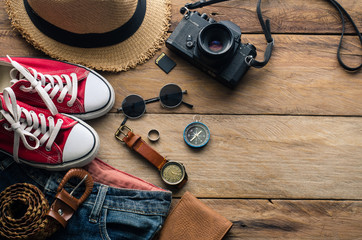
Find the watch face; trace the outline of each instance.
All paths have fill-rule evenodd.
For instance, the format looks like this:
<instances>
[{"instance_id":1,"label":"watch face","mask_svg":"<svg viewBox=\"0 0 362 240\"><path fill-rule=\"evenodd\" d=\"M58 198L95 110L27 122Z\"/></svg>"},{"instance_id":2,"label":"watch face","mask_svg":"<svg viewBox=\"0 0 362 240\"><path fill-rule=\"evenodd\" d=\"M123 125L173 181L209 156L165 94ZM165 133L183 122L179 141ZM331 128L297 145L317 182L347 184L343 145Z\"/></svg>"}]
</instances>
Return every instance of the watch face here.
<instances>
[{"instance_id":1,"label":"watch face","mask_svg":"<svg viewBox=\"0 0 362 240\"><path fill-rule=\"evenodd\" d=\"M204 124L200 122L194 122L192 123L191 123L185 128L184 133L184 139L187 144L192 147L201 147L205 146L208 142L210 138L210 132L207 126Z\"/></svg>"},{"instance_id":2,"label":"watch face","mask_svg":"<svg viewBox=\"0 0 362 240\"><path fill-rule=\"evenodd\" d=\"M176 185L180 183L184 179L185 175L185 170L183 166L179 163L170 161L165 164L161 170L161 177L165 183L169 184L170 185Z\"/></svg>"}]
</instances>

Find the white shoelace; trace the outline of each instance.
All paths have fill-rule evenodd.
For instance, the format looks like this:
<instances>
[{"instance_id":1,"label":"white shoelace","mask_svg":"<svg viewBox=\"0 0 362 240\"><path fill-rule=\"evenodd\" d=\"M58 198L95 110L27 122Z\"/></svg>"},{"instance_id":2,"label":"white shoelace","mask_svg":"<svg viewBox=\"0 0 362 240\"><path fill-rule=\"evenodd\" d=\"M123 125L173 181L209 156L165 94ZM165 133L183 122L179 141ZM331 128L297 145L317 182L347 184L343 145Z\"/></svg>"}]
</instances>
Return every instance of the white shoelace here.
<instances>
[{"instance_id":1,"label":"white shoelace","mask_svg":"<svg viewBox=\"0 0 362 240\"><path fill-rule=\"evenodd\" d=\"M27 92L37 92L53 115L57 114L58 110L52 100L59 91L60 93L57 99L58 103L62 103L67 93L70 94L71 98L67 103L67 106L72 107L77 98L78 86L78 82L76 73L72 73L69 75L63 74L59 75L55 75L43 74L39 72L32 68L27 69L22 66L17 62L13 60L8 56L7 56L11 63L15 67L10 71L11 83L13 84L20 80L26 79L32 84L28 88L24 86L21 87L21 90ZM66 81L66 84L64 85L62 78ZM20 73L17 79L18 71ZM52 88L52 90L48 95L48 93ZM37 80L39 76L40 80Z\"/></svg>"},{"instance_id":2,"label":"white shoelace","mask_svg":"<svg viewBox=\"0 0 362 240\"><path fill-rule=\"evenodd\" d=\"M56 137L60 130L63 120L59 119L55 124L54 120L51 116L47 118L41 113L37 115L34 111L29 111L26 109L22 108L17 104L15 95L14 91L10 88L4 88L3 95L8 112L1 108L0 111L4 118L9 122L10 126L4 124L4 128L9 131L14 131L14 139L13 154L15 162L19 162L18 154L19 146L20 139L21 139L25 147L30 150L34 150L45 143L47 141L45 148L49 152L54 142ZM28 140L36 142L33 146L29 144ZM21 118L22 112L25 116L25 118ZM41 133L42 136L39 140L38 138Z\"/></svg>"}]
</instances>

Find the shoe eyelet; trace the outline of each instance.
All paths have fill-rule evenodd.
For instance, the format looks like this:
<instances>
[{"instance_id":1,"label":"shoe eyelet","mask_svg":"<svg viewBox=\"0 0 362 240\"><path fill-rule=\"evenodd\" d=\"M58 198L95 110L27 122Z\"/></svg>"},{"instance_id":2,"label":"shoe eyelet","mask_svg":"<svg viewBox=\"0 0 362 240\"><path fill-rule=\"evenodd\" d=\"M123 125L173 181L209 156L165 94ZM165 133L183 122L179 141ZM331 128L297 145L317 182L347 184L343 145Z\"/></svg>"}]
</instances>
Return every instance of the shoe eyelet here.
<instances>
[{"instance_id":1,"label":"shoe eyelet","mask_svg":"<svg viewBox=\"0 0 362 240\"><path fill-rule=\"evenodd\" d=\"M48 152L52 151L51 150L51 148L44 147L46 148L44 149Z\"/></svg>"},{"instance_id":2,"label":"shoe eyelet","mask_svg":"<svg viewBox=\"0 0 362 240\"><path fill-rule=\"evenodd\" d=\"M48 120L53 120L54 119L51 115L50 117L49 115Z\"/></svg>"},{"instance_id":3,"label":"shoe eyelet","mask_svg":"<svg viewBox=\"0 0 362 240\"><path fill-rule=\"evenodd\" d=\"M67 106L70 107L74 106L72 105L74 104L69 104L71 103L67 102Z\"/></svg>"},{"instance_id":4,"label":"shoe eyelet","mask_svg":"<svg viewBox=\"0 0 362 240\"><path fill-rule=\"evenodd\" d=\"M63 103L63 100L59 99L57 99L58 104L59 103Z\"/></svg>"},{"instance_id":5,"label":"shoe eyelet","mask_svg":"<svg viewBox=\"0 0 362 240\"><path fill-rule=\"evenodd\" d=\"M34 141L36 140L32 137L29 137L29 140L33 142Z\"/></svg>"},{"instance_id":6,"label":"shoe eyelet","mask_svg":"<svg viewBox=\"0 0 362 240\"><path fill-rule=\"evenodd\" d=\"M39 116L44 117L44 114L43 113L39 113Z\"/></svg>"},{"instance_id":7,"label":"shoe eyelet","mask_svg":"<svg viewBox=\"0 0 362 240\"><path fill-rule=\"evenodd\" d=\"M58 119L57 121L63 123L63 120L62 119Z\"/></svg>"}]
</instances>

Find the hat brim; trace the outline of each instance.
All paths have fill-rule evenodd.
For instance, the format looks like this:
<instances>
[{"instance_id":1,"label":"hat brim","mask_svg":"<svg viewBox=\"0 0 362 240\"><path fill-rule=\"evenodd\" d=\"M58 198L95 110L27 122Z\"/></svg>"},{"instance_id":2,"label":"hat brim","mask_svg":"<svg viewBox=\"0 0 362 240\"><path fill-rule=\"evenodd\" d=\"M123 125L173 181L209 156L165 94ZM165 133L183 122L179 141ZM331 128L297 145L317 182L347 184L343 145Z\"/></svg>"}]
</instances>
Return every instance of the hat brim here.
<instances>
[{"instance_id":1,"label":"hat brim","mask_svg":"<svg viewBox=\"0 0 362 240\"><path fill-rule=\"evenodd\" d=\"M33 24L26 11L24 5L23 0L6 0L7 10L13 26L21 33L23 37L37 49L42 51L53 58L79 64L99 70L119 72L127 70L145 62L149 59L154 56L155 52L161 48L167 37L167 31L169 27L169 23L171 18L171 5L170 0L147 0L146 13L142 24L136 32L130 37L124 41L117 44L105 47L95 48L85 48L73 47L59 42L53 39L48 37L44 34Z\"/></svg>"}]
</instances>

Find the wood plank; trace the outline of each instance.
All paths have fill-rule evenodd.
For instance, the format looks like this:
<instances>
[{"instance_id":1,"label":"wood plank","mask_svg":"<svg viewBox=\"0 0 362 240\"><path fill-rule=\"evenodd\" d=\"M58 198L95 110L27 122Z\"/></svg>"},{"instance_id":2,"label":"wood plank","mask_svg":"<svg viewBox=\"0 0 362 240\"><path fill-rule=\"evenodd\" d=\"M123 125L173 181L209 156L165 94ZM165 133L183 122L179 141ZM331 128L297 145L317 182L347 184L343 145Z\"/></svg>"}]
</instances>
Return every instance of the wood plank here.
<instances>
[{"instance_id":1,"label":"wood plank","mask_svg":"<svg viewBox=\"0 0 362 240\"><path fill-rule=\"evenodd\" d=\"M362 197L362 169L360 156L362 156L362 124L361 120L362 112L362 72L351 74L344 71L338 64L335 56L341 28L339 14L326 0L305 1L293 0L263 0L262 7L264 18L270 18L276 45L270 63L264 69L251 69L235 90L229 90L165 48L161 49L177 62L177 67L167 76L154 63L155 58L131 71L116 74L101 72L110 81L116 92L116 107L104 117L88 122L100 133L101 145L98 157L115 167L165 188L156 170L142 158L129 150L115 139L113 134L123 119L122 115L114 113L127 94L136 93L148 98L154 97L165 83L175 82L189 91L184 100L195 105L192 110L182 106L172 110L164 109L157 103L147 105L147 114L138 120L129 121L128 125L144 138L151 128L159 129L161 136L160 141L150 145L170 159L183 162L189 174L189 181L183 189L174 193L173 206L185 191L190 191L208 205L233 222L234 226L224 239L361 239ZM201 9L217 20L231 20L242 28L242 42L252 42L258 49L258 59L262 60L265 43L255 12L256 0L246 1L234 0ZM0 55L27 56L46 56L24 41L17 32L12 30L4 7L4 2L0 2ZM194 114L201 114L211 131L212 139L204 149L196 150L188 148L182 138L183 129L191 121ZM356 36L346 36L342 52L347 63L355 66L361 63L362 50ZM362 27L362 0L339 0L356 22L357 26ZM172 18L170 32L174 29L182 17L178 12L179 8L190 0L172 0ZM354 33L352 26L347 24L347 33Z\"/></svg>"},{"instance_id":2,"label":"wood plank","mask_svg":"<svg viewBox=\"0 0 362 240\"><path fill-rule=\"evenodd\" d=\"M291 0L286 1L280 0L271 0L267 1L263 0L261 7L265 19L269 18L271 21L271 28L274 33L318 33L325 34L334 33L341 33L341 21L337 10L332 7L332 5L325 0L311 0L307 1ZM197 11L204 12L213 18L218 21L225 20L231 20L235 23L240 26L243 33L250 33L261 32L261 28L257 18L256 11L257 0L245 1L233 0L202 8ZM361 28L362 24L362 18L360 18L362 11L362 4L361 0L339 0L340 4L346 9L359 27ZM172 0L172 18L170 32L174 29L182 17L178 10L187 3L196 1L184 0ZM7 13L4 9L4 1L0 1L0 30L10 29L10 24ZM348 22L346 32L349 33L355 33L352 27Z\"/></svg>"},{"instance_id":3,"label":"wood plank","mask_svg":"<svg viewBox=\"0 0 362 240\"><path fill-rule=\"evenodd\" d=\"M305 200L250 200L228 199L199 199L204 203L231 221L234 225L223 240L242 239L258 239L262 240L267 239L338 239L342 240L361 239L362 233L361 223L362 217L362 202L358 201L327 201ZM173 205L179 201L174 199Z\"/></svg>"},{"instance_id":4,"label":"wood plank","mask_svg":"<svg viewBox=\"0 0 362 240\"><path fill-rule=\"evenodd\" d=\"M193 115L183 114L152 114L148 113L139 120L129 120L127 124L138 134L145 138L150 129L155 128L159 130L161 139L156 143L151 145L163 155L172 160L183 162L187 169L189 177L189 183L179 192L174 195L179 196L187 190L203 198L277 198L300 199L362 199L362 168L360 156L362 156L362 123L360 118L350 117L264 116L220 115L203 115L203 122L209 126L211 133L211 140L205 148L199 150L191 149L184 143L182 135L186 125L192 121ZM114 138L114 133L123 119L119 114L108 114L107 117L89 122L97 131L102 139L101 146L98 156L116 168L137 176L155 184L165 187L160 180L158 172L144 159L131 151Z\"/></svg>"},{"instance_id":5,"label":"wood plank","mask_svg":"<svg viewBox=\"0 0 362 240\"><path fill-rule=\"evenodd\" d=\"M339 13L328 1L324 0L308 1L290 0L286 1L280 0L271 0L269 1L262 1L261 8L264 19L270 19L271 23L271 28L273 33L321 33L325 34L330 33L340 33L341 29L341 22ZM256 10L257 0L247 1L241 1L231 0L233 1L224 2L198 9L199 13L206 13L217 21L226 20L230 20L240 26L243 33L261 33L261 28L257 17ZM362 11L362 2L359 0L339 0L338 2L345 8L355 22L357 26L362 27L362 18L360 18ZM178 1L173 1L173 9L171 31L176 27L182 16L178 10L187 3L196 1L184 0ZM347 33L354 33L352 26L348 22Z\"/></svg>"},{"instance_id":6,"label":"wood plank","mask_svg":"<svg viewBox=\"0 0 362 240\"><path fill-rule=\"evenodd\" d=\"M116 89L117 95L116 106L120 106L124 97L132 93L140 94L146 98L154 97L162 86L167 83L173 82L188 90L189 94L184 99L196 106L191 112L188 108L178 108L177 112L190 113L195 111L204 114L275 114L320 115L362 115L361 86L362 72L352 74L345 71L340 67L336 59L336 51L339 37L327 36L313 36L289 35L289 36L275 36L276 45L272 58L268 65L262 69L250 69L236 89L230 90L165 48L161 49L176 61L177 65L173 71L167 75L161 72L152 60L134 70L119 74L102 74L109 80ZM355 39L347 38L344 46L348 47L343 58L349 64L355 66L360 62L362 51ZM263 36L247 35L244 42L252 42L260 49L264 49L264 41ZM157 105L148 105L148 111L153 113L166 112ZM144 89L156 89L153 91L144 92ZM258 60L263 58L261 52Z\"/></svg>"},{"instance_id":7,"label":"wood plank","mask_svg":"<svg viewBox=\"0 0 362 240\"><path fill-rule=\"evenodd\" d=\"M177 62L177 67L168 75L164 74L154 63L154 58L133 70L116 74L103 72L102 75L109 79L117 94L115 107L119 107L124 97L132 93L137 93L147 98L156 96L160 88L167 83L174 82L190 92L184 99L195 105L194 111L186 108L177 108L178 113L191 113L196 111L203 114L285 114L308 115L362 115L362 101L360 100L362 72L351 74L343 70L338 64L336 57L337 46L339 41L339 36L275 35L275 46L272 58L268 65L262 69L251 69L235 90L230 90L186 62L164 47L162 50L172 57ZM28 44L15 32L8 29L0 31L0 51L1 55L8 54L14 56L46 56ZM357 66L361 61L362 51L357 37L347 36L344 42L343 58L348 65ZM265 41L262 35L245 34L242 39L243 42L252 42L260 51L257 59L262 60ZM149 105L148 111L154 113L162 113L166 111L155 105ZM147 90L155 88L154 92Z\"/></svg>"},{"instance_id":8,"label":"wood plank","mask_svg":"<svg viewBox=\"0 0 362 240\"><path fill-rule=\"evenodd\" d=\"M194 111L187 108L178 108L176 112L191 113L196 111L203 114L270 114L325 115L362 115L362 103L361 99L362 85L362 71L352 74L345 71L339 66L336 57L336 53L339 36L320 36L282 35L275 37L276 45L271 59L268 65L261 69L250 69L236 89L230 90L179 57L164 47L163 51L176 61L177 65L169 74L164 74L154 63L155 57L146 63L130 71L118 73L101 72L111 83L117 94L115 107L120 107L123 98L129 94L136 93L148 98L157 96L160 88L167 83L173 82L188 90L189 94L185 96L185 100L195 105ZM7 54L13 56L44 56L10 31L2 31L0 35L1 44L0 49L1 56ZM356 38L347 36L344 43L343 59L350 65L355 66L360 62L362 51ZM263 35L248 35L243 37L243 41L254 43L258 49L264 50L265 45ZM149 112L156 113L167 112L156 104L147 106ZM263 54L259 52L258 60L262 60Z\"/></svg>"}]
</instances>

